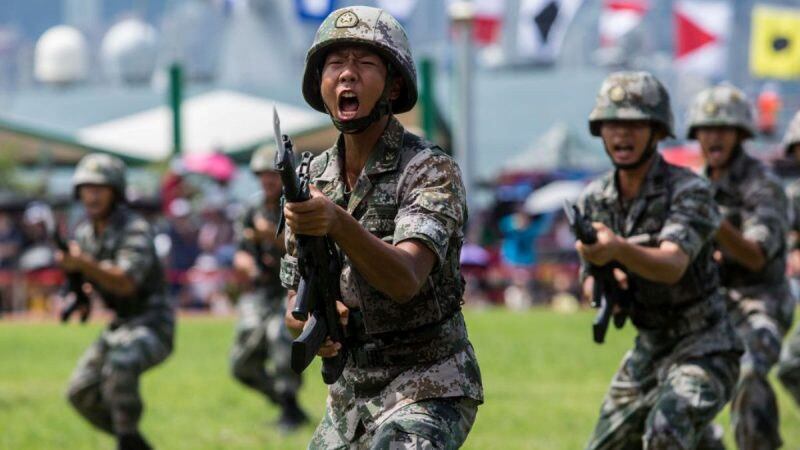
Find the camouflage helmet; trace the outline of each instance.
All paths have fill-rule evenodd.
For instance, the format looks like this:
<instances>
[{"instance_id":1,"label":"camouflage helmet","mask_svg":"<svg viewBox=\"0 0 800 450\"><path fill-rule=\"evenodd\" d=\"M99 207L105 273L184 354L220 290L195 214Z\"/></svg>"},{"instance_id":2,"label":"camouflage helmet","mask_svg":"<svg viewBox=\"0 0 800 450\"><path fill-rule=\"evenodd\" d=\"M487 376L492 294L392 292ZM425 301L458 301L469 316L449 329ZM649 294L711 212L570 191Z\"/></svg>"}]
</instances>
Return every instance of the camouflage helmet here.
<instances>
[{"instance_id":1,"label":"camouflage helmet","mask_svg":"<svg viewBox=\"0 0 800 450\"><path fill-rule=\"evenodd\" d=\"M784 149L784 152L788 155L790 150L792 146L796 144L800 144L800 111L798 111L793 117L789 124L785 134L782 141L782 145Z\"/></svg>"},{"instance_id":2,"label":"camouflage helmet","mask_svg":"<svg viewBox=\"0 0 800 450\"><path fill-rule=\"evenodd\" d=\"M122 160L114 156L101 153L94 153L84 156L78 163L75 170L72 181L75 198L78 198L78 188L83 185L89 184L110 186L117 194L119 199L124 199L126 186L125 171L125 165Z\"/></svg>"},{"instance_id":3,"label":"camouflage helmet","mask_svg":"<svg viewBox=\"0 0 800 450\"><path fill-rule=\"evenodd\" d=\"M353 6L333 11L321 24L306 57L302 88L304 97L309 105L320 112L326 112L320 91L320 72L327 52L334 46L344 44L362 44L377 52L391 68L403 78L404 83L400 96L392 102L392 111L398 113L409 111L416 103L418 95L416 70L405 31L398 21L387 12L378 8L363 6Z\"/></svg>"},{"instance_id":4,"label":"camouflage helmet","mask_svg":"<svg viewBox=\"0 0 800 450\"><path fill-rule=\"evenodd\" d=\"M695 98L689 110L687 138L695 140L697 128L708 126L727 126L737 128L744 132L747 138L754 137L754 124L751 106L744 93L734 86L727 84L722 84L701 91Z\"/></svg>"},{"instance_id":5,"label":"camouflage helmet","mask_svg":"<svg viewBox=\"0 0 800 450\"><path fill-rule=\"evenodd\" d=\"M273 145L263 145L253 152L250 162L250 169L253 173L257 173L269 171L275 171L275 161L276 150Z\"/></svg>"},{"instance_id":6,"label":"camouflage helmet","mask_svg":"<svg viewBox=\"0 0 800 450\"><path fill-rule=\"evenodd\" d=\"M589 116L589 126L591 134L595 136L600 136L600 127L603 121L614 120L645 120L654 122L661 126L668 135L674 137L673 124L673 116L670 104L669 94L659 80L648 72L621 71L610 74L604 81L597 96L595 105Z\"/></svg>"}]
</instances>

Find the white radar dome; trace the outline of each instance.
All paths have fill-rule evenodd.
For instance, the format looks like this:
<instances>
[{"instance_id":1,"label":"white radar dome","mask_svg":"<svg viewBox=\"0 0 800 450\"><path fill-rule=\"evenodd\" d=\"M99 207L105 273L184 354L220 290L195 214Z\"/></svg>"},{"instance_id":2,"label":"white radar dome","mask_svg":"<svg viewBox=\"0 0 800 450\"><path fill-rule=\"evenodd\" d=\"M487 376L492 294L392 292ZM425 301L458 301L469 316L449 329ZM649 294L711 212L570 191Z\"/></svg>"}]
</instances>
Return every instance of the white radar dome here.
<instances>
[{"instance_id":1,"label":"white radar dome","mask_svg":"<svg viewBox=\"0 0 800 450\"><path fill-rule=\"evenodd\" d=\"M39 82L54 84L70 84L85 79L88 73L89 53L88 44L82 33L75 28L63 24L49 29L40 37L35 47L34 64L34 76Z\"/></svg>"},{"instance_id":2,"label":"white radar dome","mask_svg":"<svg viewBox=\"0 0 800 450\"><path fill-rule=\"evenodd\" d=\"M152 26L138 19L131 18L121 21L110 28L103 39L101 47L101 57L105 73L113 80L128 83L143 83L149 81L156 64L157 52L157 32Z\"/></svg>"}]
</instances>

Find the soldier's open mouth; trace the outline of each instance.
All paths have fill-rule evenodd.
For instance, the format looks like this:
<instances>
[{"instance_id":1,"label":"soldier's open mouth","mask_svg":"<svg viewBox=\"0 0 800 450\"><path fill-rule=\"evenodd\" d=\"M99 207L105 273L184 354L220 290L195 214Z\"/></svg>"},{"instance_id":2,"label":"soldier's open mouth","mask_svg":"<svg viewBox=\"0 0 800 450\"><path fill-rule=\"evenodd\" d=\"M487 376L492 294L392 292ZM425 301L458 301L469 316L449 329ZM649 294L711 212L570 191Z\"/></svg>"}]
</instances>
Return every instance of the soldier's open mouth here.
<instances>
[{"instance_id":1,"label":"soldier's open mouth","mask_svg":"<svg viewBox=\"0 0 800 450\"><path fill-rule=\"evenodd\" d=\"M355 118L359 108L359 100L355 93L351 91L345 91L340 95L338 105L340 119L347 120Z\"/></svg>"}]
</instances>

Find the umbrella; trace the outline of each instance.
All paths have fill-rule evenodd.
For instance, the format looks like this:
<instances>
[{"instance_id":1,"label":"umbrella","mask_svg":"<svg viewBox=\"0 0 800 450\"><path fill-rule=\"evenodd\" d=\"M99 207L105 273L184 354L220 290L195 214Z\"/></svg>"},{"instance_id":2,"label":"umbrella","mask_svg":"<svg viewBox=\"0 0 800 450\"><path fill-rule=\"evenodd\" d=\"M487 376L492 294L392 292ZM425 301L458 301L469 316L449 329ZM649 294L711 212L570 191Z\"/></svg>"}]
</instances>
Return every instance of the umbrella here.
<instances>
[{"instance_id":1,"label":"umbrella","mask_svg":"<svg viewBox=\"0 0 800 450\"><path fill-rule=\"evenodd\" d=\"M532 215L556 211L561 209L565 201L575 202L584 188L584 184L582 181L566 180L558 180L550 183L536 190L528 196L525 202L524 207L525 212Z\"/></svg>"},{"instance_id":2,"label":"umbrella","mask_svg":"<svg viewBox=\"0 0 800 450\"><path fill-rule=\"evenodd\" d=\"M465 244L462 249L460 257L460 263L463 265L484 267L488 265L490 260L490 253L477 244Z\"/></svg>"},{"instance_id":3,"label":"umbrella","mask_svg":"<svg viewBox=\"0 0 800 450\"><path fill-rule=\"evenodd\" d=\"M210 153L191 153L184 156L182 160L187 171L206 175L218 181L223 182L230 181L236 171L236 166L232 159L228 156L219 152L214 152Z\"/></svg>"}]
</instances>

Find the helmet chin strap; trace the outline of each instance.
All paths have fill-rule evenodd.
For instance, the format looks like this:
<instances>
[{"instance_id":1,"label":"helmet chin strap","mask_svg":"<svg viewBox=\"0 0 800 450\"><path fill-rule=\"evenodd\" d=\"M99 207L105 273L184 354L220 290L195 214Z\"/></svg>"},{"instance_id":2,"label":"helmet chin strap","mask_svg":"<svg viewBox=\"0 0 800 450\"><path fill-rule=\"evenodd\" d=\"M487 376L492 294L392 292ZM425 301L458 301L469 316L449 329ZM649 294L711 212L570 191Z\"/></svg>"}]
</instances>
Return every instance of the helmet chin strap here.
<instances>
[{"instance_id":1,"label":"helmet chin strap","mask_svg":"<svg viewBox=\"0 0 800 450\"><path fill-rule=\"evenodd\" d=\"M383 116L391 113L391 104L385 96L382 96L375 105L368 115L360 118L344 121L339 120L326 108L335 127L341 132L345 134L358 134L364 131L374 123L380 120Z\"/></svg>"},{"instance_id":2,"label":"helmet chin strap","mask_svg":"<svg viewBox=\"0 0 800 450\"><path fill-rule=\"evenodd\" d=\"M616 163L613 158L605 142L603 142L606 152L609 156L615 168L621 170L634 170L639 168L649 161L656 152L657 150L657 144L654 140L655 136L655 127L650 127L650 134L644 151L637 161L630 163L622 164L624 163Z\"/></svg>"},{"instance_id":3,"label":"helmet chin strap","mask_svg":"<svg viewBox=\"0 0 800 450\"><path fill-rule=\"evenodd\" d=\"M389 92L391 88L393 79L393 72L391 67L387 63L387 74L384 89L380 97L368 115L360 118L344 121L337 119L330 111L326 105L324 105L335 127L341 132L345 134L358 134L364 131L374 123L378 121L385 115L390 115L392 111L391 108L391 102L389 99Z\"/></svg>"}]
</instances>

